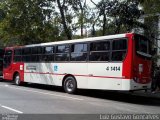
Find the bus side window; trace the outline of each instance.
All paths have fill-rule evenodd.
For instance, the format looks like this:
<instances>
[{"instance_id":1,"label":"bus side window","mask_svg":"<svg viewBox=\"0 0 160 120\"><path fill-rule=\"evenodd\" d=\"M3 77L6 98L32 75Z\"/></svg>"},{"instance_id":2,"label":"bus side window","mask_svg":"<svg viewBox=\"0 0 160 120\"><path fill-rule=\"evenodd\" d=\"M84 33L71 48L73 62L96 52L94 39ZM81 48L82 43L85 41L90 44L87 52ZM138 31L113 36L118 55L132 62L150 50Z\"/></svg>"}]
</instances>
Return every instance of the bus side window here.
<instances>
[{"instance_id":1,"label":"bus side window","mask_svg":"<svg viewBox=\"0 0 160 120\"><path fill-rule=\"evenodd\" d=\"M112 61L121 61L125 58L127 47L127 40L125 39L121 39L119 40L114 40L112 43Z\"/></svg>"},{"instance_id":2,"label":"bus side window","mask_svg":"<svg viewBox=\"0 0 160 120\"><path fill-rule=\"evenodd\" d=\"M18 48L14 50L14 54L13 61L16 62L21 62L22 60L22 55L21 57L22 53L22 49L20 48Z\"/></svg>"},{"instance_id":3,"label":"bus side window","mask_svg":"<svg viewBox=\"0 0 160 120\"><path fill-rule=\"evenodd\" d=\"M70 47L67 43L66 45L60 45L56 46L56 58L55 56L56 59L54 60L59 61L69 61L69 55Z\"/></svg>"},{"instance_id":4,"label":"bus side window","mask_svg":"<svg viewBox=\"0 0 160 120\"><path fill-rule=\"evenodd\" d=\"M12 50L7 50L5 53L4 60L3 64L4 62L4 68L7 68L9 65L10 67L10 65L12 61Z\"/></svg>"},{"instance_id":5,"label":"bus side window","mask_svg":"<svg viewBox=\"0 0 160 120\"><path fill-rule=\"evenodd\" d=\"M36 47L38 46L34 47L32 47L32 49L31 53L32 51L31 56L31 61L33 62L37 62L41 61L42 47L40 46Z\"/></svg>"},{"instance_id":6,"label":"bus side window","mask_svg":"<svg viewBox=\"0 0 160 120\"><path fill-rule=\"evenodd\" d=\"M90 44L90 51L89 60L92 61L109 61L110 59L110 41L101 41L99 42L94 42Z\"/></svg>"},{"instance_id":7,"label":"bus side window","mask_svg":"<svg viewBox=\"0 0 160 120\"><path fill-rule=\"evenodd\" d=\"M43 53L42 51L43 54L41 58L41 61L47 61L45 62L49 61L47 62L54 61L54 58L55 54L54 56L55 51L55 47L53 46L47 46L43 48Z\"/></svg>"},{"instance_id":8,"label":"bus side window","mask_svg":"<svg viewBox=\"0 0 160 120\"><path fill-rule=\"evenodd\" d=\"M71 61L86 61L87 59L87 55L88 47L87 43L79 43L71 45Z\"/></svg>"},{"instance_id":9,"label":"bus side window","mask_svg":"<svg viewBox=\"0 0 160 120\"><path fill-rule=\"evenodd\" d=\"M25 62L31 62L31 48L29 47L25 47L27 48L23 48L22 51L22 61Z\"/></svg>"}]
</instances>

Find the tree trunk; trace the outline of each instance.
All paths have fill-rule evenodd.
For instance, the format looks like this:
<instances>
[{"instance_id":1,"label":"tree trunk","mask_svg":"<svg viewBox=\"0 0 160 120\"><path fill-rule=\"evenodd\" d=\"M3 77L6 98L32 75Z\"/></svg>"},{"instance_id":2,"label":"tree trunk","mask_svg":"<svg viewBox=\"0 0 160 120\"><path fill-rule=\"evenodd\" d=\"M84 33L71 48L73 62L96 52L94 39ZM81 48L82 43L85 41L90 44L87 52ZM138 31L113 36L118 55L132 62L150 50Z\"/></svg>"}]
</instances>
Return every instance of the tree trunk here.
<instances>
[{"instance_id":1,"label":"tree trunk","mask_svg":"<svg viewBox=\"0 0 160 120\"><path fill-rule=\"evenodd\" d=\"M96 36L95 25L94 23L92 26L92 34L91 32L92 36L92 37Z\"/></svg>"},{"instance_id":2,"label":"tree trunk","mask_svg":"<svg viewBox=\"0 0 160 120\"><path fill-rule=\"evenodd\" d=\"M103 24L103 31L102 35L104 36L106 33L105 34L106 30L106 14L104 12Z\"/></svg>"},{"instance_id":3,"label":"tree trunk","mask_svg":"<svg viewBox=\"0 0 160 120\"><path fill-rule=\"evenodd\" d=\"M67 27L66 20L64 13L63 8L60 2L60 0L57 0L58 7L60 11L62 21L63 27L68 39L71 40L72 38L71 32L69 28Z\"/></svg>"},{"instance_id":4,"label":"tree trunk","mask_svg":"<svg viewBox=\"0 0 160 120\"><path fill-rule=\"evenodd\" d=\"M81 12L80 16L80 20L81 32L81 37L83 37L83 33L84 23L84 13L83 9L84 9L82 5L81 1L79 1L80 10Z\"/></svg>"}]
</instances>

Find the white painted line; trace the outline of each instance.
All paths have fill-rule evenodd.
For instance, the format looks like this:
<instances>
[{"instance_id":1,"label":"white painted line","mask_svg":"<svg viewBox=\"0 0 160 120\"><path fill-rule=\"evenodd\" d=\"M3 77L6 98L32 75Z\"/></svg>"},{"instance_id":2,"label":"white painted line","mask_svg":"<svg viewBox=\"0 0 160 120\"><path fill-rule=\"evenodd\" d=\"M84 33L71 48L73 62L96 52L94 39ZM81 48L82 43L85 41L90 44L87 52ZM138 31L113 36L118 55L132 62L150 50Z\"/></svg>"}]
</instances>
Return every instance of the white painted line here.
<instances>
[{"instance_id":1,"label":"white painted line","mask_svg":"<svg viewBox=\"0 0 160 120\"><path fill-rule=\"evenodd\" d=\"M1 108L2 107L9 110L22 114L23 112L20 111L6 106L4 106L2 104Z\"/></svg>"},{"instance_id":2,"label":"white painted line","mask_svg":"<svg viewBox=\"0 0 160 120\"><path fill-rule=\"evenodd\" d=\"M72 100L77 100L81 101L84 100L84 99L73 97L61 95L49 93L43 92L32 90L25 89L21 88L12 87L8 85L9 86L4 86L7 87L20 90L32 92L41 94L54 96L66 98Z\"/></svg>"}]
</instances>

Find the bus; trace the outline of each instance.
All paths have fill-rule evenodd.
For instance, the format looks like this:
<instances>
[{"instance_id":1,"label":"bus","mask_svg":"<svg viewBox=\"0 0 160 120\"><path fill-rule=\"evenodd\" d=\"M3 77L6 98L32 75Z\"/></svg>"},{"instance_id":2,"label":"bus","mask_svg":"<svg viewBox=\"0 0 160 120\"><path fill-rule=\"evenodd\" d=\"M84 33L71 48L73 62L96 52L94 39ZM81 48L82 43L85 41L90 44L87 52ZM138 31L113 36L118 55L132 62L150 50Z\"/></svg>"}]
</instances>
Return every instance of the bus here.
<instances>
[{"instance_id":1,"label":"bus","mask_svg":"<svg viewBox=\"0 0 160 120\"><path fill-rule=\"evenodd\" d=\"M139 90L145 90L150 88L151 78L151 45L149 40L145 37L141 35L133 33L124 33L126 34L107 35L109 36L93 37L88 38L73 40L69 40L56 42L52 42L37 44L28 45L16 47L6 47L5 50L4 60L3 77L5 80L14 81L16 85L20 85L25 82L30 83L44 84L47 85L62 86L66 92L72 94L78 89L87 89L110 90L128 91Z\"/></svg>"}]
</instances>

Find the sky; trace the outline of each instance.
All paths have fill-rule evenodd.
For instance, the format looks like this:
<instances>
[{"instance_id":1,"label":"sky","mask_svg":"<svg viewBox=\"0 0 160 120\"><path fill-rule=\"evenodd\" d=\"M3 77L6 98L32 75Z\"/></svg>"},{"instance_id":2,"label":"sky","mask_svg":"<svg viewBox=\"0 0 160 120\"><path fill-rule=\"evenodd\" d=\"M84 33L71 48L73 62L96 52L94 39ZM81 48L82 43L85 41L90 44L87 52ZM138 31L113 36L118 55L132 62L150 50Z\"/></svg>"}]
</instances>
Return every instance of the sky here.
<instances>
[{"instance_id":1,"label":"sky","mask_svg":"<svg viewBox=\"0 0 160 120\"><path fill-rule=\"evenodd\" d=\"M94 7L93 3L89 0L86 0L87 4L91 7ZM101 0L91 0L95 3L97 3Z\"/></svg>"}]
</instances>

